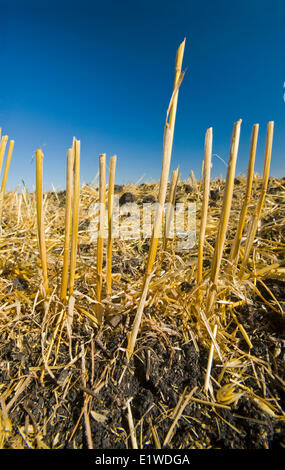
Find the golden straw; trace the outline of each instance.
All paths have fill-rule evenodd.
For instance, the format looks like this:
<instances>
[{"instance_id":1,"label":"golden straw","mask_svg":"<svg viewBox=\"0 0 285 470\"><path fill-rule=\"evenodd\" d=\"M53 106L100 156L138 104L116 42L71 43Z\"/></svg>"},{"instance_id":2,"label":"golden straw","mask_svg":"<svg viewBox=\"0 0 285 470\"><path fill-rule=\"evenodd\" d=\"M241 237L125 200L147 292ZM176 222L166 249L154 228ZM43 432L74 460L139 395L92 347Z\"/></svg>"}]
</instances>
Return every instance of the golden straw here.
<instances>
[{"instance_id":1,"label":"golden straw","mask_svg":"<svg viewBox=\"0 0 285 470\"><path fill-rule=\"evenodd\" d=\"M177 168L177 169L173 171L171 180L168 203L166 211L165 222L163 237L163 250L164 252L167 248L167 244L169 237L170 229L174 214L174 208L176 191L179 177L179 168Z\"/></svg>"},{"instance_id":2,"label":"golden straw","mask_svg":"<svg viewBox=\"0 0 285 470\"><path fill-rule=\"evenodd\" d=\"M222 257L230 213L233 192L234 182L236 163L238 152L240 133L241 119L234 124L231 142L230 154L229 158L227 174L223 200L223 204L221 213L220 222L216 239L215 249L212 262L210 278L210 286L207 303L206 314L209 315L213 305L215 295Z\"/></svg>"},{"instance_id":3,"label":"golden straw","mask_svg":"<svg viewBox=\"0 0 285 470\"><path fill-rule=\"evenodd\" d=\"M0 226L1 228L2 218L2 214L3 204L6 187L8 176L11 161L14 145L14 140L11 140L9 144L8 152L4 170L1 187L0 196Z\"/></svg>"},{"instance_id":4,"label":"golden straw","mask_svg":"<svg viewBox=\"0 0 285 470\"><path fill-rule=\"evenodd\" d=\"M264 164L263 179L261 192L259 200L252 218L244 252L244 256L239 273L239 278L242 279L249 257L250 253L255 237L257 230L258 224L261 214L265 199L267 189L270 167L272 148L273 139L274 121L269 121L267 127L267 133L265 155Z\"/></svg>"},{"instance_id":5,"label":"golden straw","mask_svg":"<svg viewBox=\"0 0 285 470\"><path fill-rule=\"evenodd\" d=\"M252 187L255 160L257 143L258 138L259 124L254 124L252 131L251 139L250 154L248 168L246 190L243 205L241 212L238 226L234 240L232 246L230 256L230 260L235 264L237 260L238 255L243 231L246 219L250 198Z\"/></svg>"},{"instance_id":6,"label":"golden straw","mask_svg":"<svg viewBox=\"0 0 285 470\"><path fill-rule=\"evenodd\" d=\"M211 280L213 284L216 284L218 278L222 256L226 235L231 207L235 173L236 163L238 152L240 133L240 129L242 120L241 119L234 124L231 144L230 155L229 159L223 203L219 228L217 236L215 249L211 271Z\"/></svg>"},{"instance_id":7,"label":"golden straw","mask_svg":"<svg viewBox=\"0 0 285 470\"><path fill-rule=\"evenodd\" d=\"M203 166L203 198L201 212L200 232L199 237L198 253L197 276L197 282L199 285L202 280L203 272L203 250L205 239L206 225L207 221L208 207L210 187L210 174L211 168L212 146L213 135L212 128L208 128L206 132L205 140L205 144ZM201 292L199 288L198 293L199 300Z\"/></svg>"},{"instance_id":8,"label":"golden straw","mask_svg":"<svg viewBox=\"0 0 285 470\"><path fill-rule=\"evenodd\" d=\"M66 300L67 291L68 275L69 253L70 243L70 239L72 223L72 206L73 184L73 178L74 156L74 149L68 149L67 156L66 186L66 197L65 220L65 232L64 255L63 262L62 279L60 297L62 301Z\"/></svg>"},{"instance_id":9,"label":"golden straw","mask_svg":"<svg viewBox=\"0 0 285 470\"><path fill-rule=\"evenodd\" d=\"M100 205L99 222L98 234L97 245L97 292L97 301L99 302L101 301L102 283L102 274L103 258L104 236L105 209L105 195L106 173L106 154L100 154L99 157L99 201Z\"/></svg>"},{"instance_id":10,"label":"golden straw","mask_svg":"<svg viewBox=\"0 0 285 470\"><path fill-rule=\"evenodd\" d=\"M78 240L78 231L79 211L80 189L80 141L75 138L73 142L74 162L74 184L73 195L72 228L71 254L70 259L70 265L69 288L69 296L71 296L73 292L74 288L75 273L76 265L77 250Z\"/></svg>"},{"instance_id":11,"label":"golden straw","mask_svg":"<svg viewBox=\"0 0 285 470\"><path fill-rule=\"evenodd\" d=\"M7 143L8 139L8 136L6 135L2 137L0 147L0 174L1 174L3 162L4 157Z\"/></svg>"},{"instance_id":12,"label":"golden straw","mask_svg":"<svg viewBox=\"0 0 285 470\"><path fill-rule=\"evenodd\" d=\"M43 206L43 187L42 183L43 153L39 148L36 152L36 196L37 218L38 238L39 246L39 250L41 259L43 279L43 285L46 295L48 292L48 287L47 264L46 252L45 235L44 227Z\"/></svg>"},{"instance_id":13,"label":"golden straw","mask_svg":"<svg viewBox=\"0 0 285 470\"><path fill-rule=\"evenodd\" d=\"M163 207L165 202L170 165L174 131L178 96L179 88L182 82L184 74L181 71L185 45L185 39L179 46L176 57L175 76L172 95L168 109L166 119L164 134L163 155L157 210L153 228L147 264L142 292L138 309L136 314L131 333L128 336L127 357L129 358L133 353L139 329L150 282L152 274L152 271L156 256L163 214ZM169 114L169 122L167 122L168 116Z\"/></svg>"},{"instance_id":14,"label":"golden straw","mask_svg":"<svg viewBox=\"0 0 285 470\"><path fill-rule=\"evenodd\" d=\"M114 191L115 173L117 156L115 155L110 158L109 182L108 185L108 231L107 254L107 275L106 279L107 291L107 295L111 295L112 287L112 259L113 231L113 207Z\"/></svg>"}]
</instances>

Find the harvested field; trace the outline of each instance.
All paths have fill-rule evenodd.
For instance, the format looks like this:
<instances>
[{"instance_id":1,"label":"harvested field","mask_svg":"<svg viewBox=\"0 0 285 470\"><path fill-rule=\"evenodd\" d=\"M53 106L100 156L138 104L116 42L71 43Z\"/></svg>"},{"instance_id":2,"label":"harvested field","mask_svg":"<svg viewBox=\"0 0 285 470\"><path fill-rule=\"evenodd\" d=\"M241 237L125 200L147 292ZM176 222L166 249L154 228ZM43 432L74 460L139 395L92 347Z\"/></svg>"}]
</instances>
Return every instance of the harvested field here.
<instances>
[{"instance_id":1,"label":"harvested field","mask_svg":"<svg viewBox=\"0 0 285 470\"><path fill-rule=\"evenodd\" d=\"M123 448L179 448L183 449L216 448L277 448L284 445L284 380L285 330L284 224L285 210L284 189L285 179L270 178L260 226L244 277L240 283L227 269L227 260L247 180L241 175L235 182L230 221L225 246L216 305L207 321L211 328L218 326L216 339L219 347L220 357L214 348L209 387L205 391L205 378L212 341L206 325L197 308L197 243L192 250L179 252L176 248L176 240L171 240L166 253L160 252L156 266L157 275L151 281L135 351L130 360L126 358L127 339L138 305L150 240L113 240L112 295L105 296L105 263L101 307L104 311L104 321L100 326L96 313L96 243L91 243L88 231L90 206L98 200L98 190L86 185L81 188L78 256L73 297L67 306L60 299L60 291L64 241L65 193L51 193L44 194L44 204L49 292L48 301L41 296L42 276L38 249L35 194L14 192L7 194L3 213L1 246L0 377L1 409L0 443L2 448ZM223 180L213 180L211 186L209 211L204 250L204 293L208 282L225 184ZM131 185L119 188L118 197L130 192L140 205L147 196L157 197L158 185ZM176 191L180 200L197 202L198 236L202 191L182 181ZM258 198L261 179L256 176L247 222Z\"/></svg>"},{"instance_id":2,"label":"harvested field","mask_svg":"<svg viewBox=\"0 0 285 470\"><path fill-rule=\"evenodd\" d=\"M1 225L0 266L0 448L13 449L271 449L284 447L285 269L284 257L285 247L285 179L269 178L274 122L267 123L263 177L253 173L259 126L253 125L247 175L236 176L241 120L234 123L225 180L211 178L213 128L206 130L204 157L200 180L191 172L187 181L179 181L179 167L169 176L178 94L184 76L182 65L185 39L177 50L174 84L165 120L161 177L158 184L115 185L116 155L111 156L108 183L106 189L106 153L99 155L99 186L80 185L80 141L75 138L67 154L66 191L43 193L43 151L36 150L36 192L5 192L14 141L10 141L0 192L0 221ZM144 226L144 209L155 202L157 206ZM181 207L188 215L188 226L178 224ZM2 136L0 148L1 169L8 136ZM139 236L130 236L139 223ZM171 237L171 223L174 219L176 229ZM133 217L133 207L137 207L139 216ZM118 206L119 218L113 221ZM116 207L114 193L119 200Z\"/></svg>"}]
</instances>

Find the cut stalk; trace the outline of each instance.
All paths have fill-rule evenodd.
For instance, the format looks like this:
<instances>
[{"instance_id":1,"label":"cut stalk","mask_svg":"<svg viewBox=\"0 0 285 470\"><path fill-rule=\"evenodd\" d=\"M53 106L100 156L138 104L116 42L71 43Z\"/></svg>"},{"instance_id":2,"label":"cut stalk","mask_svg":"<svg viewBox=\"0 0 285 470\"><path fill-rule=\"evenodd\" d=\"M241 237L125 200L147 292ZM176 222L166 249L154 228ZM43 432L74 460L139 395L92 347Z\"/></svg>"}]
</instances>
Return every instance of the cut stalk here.
<instances>
[{"instance_id":1,"label":"cut stalk","mask_svg":"<svg viewBox=\"0 0 285 470\"><path fill-rule=\"evenodd\" d=\"M127 402L128 417L128 421L130 433L130 436L133 450L134 449L138 449L138 447L136 435L136 431L134 426L133 417L132 415L130 403L131 399L130 398Z\"/></svg>"},{"instance_id":2,"label":"cut stalk","mask_svg":"<svg viewBox=\"0 0 285 470\"><path fill-rule=\"evenodd\" d=\"M240 133L240 128L242 120L238 120L234 125L231 144L230 154L227 173L225 190L224 191L224 196L220 222L217 236L215 249L213 261L211 271L211 279L212 283L216 285L219 274L223 251L226 235L230 213L233 192L236 164L238 152Z\"/></svg>"},{"instance_id":3,"label":"cut stalk","mask_svg":"<svg viewBox=\"0 0 285 470\"><path fill-rule=\"evenodd\" d=\"M164 447L169 444L173 436L174 432L174 430L184 410L190 401L192 397L196 391L198 387L196 385L186 397L182 404L182 401L177 411L175 417L171 425L163 443L163 447Z\"/></svg>"},{"instance_id":4,"label":"cut stalk","mask_svg":"<svg viewBox=\"0 0 285 470\"><path fill-rule=\"evenodd\" d=\"M205 141L203 172L204 177L203 180L203 198L201 212L200 232L199 237L198 253L197 276L197 284L201 283L203 275L203 250L205 238L206 227L208 211L208 207L210 187L210 175L211 167L212 147L212 143L213 137L212 128L208 128L206 132ZM201 297L201 291L199 288L198 293L198 299L202 298Z\"/></svg>"},{"instance_id":5,"label":"cut stalk","mask_svg":"<svg viewBox=\"0 0 285 470\"><path fill-rule=\"evenodd\" d=\"M3 162L4 157L7 143L8 139L8 136L6 135L2 137L0 147L0 174L1 174Z\"/></svg>"},{"instance_id":6,"label":"cut stalk","mask_svg":"<svg viewBox=\"0 0 285 470\"><path fill-rule=\"evenodd\" d=\"M198 188L199 190L197 180L196 178L193 170L191 170L191 174L190 178L191 182L191 185L193 189L196 194L198 193Z\"/></svg>"},{"instance_id":7,"label":"cut stalk","mask_svg":"<svg viewBox=\"0 0 285 470\"><path fill-rule=\"evenodd\" d=\"M165 220L165 224L163 238L163 250L164 252L167 248L167 244L169 237L170 229L174 214L174 210L175 198L177 187L179 176L179 168L177 168L177 169L173 171L171 181L169 194L169 198L166 213Z\"/></svg>"},{"instance_id":8,"label":"cut stalk","mask_svg":"<svg viewBox=\"0 0 285 470\"><path fill-rule=\"evenodd\" d=\"M250 153L247 177L247 181L244 201L240 216L239 222L236 234L233 243L231 250L230 257L230 261L235 265L237 261L239 252L240 244L245 223L252 189L252 185L254 173L254 168L256 152L257 142L258 138L259 124L254 124L252 131L251 140Z\"/></svg>"},{"instance_id":9,"label":"cut stalk","mask_svg":"<svg viewBox=\"0 0 285 470\"><path fill-rule=\"evenodd\" d=\"M209 388L210 382L210 378L212 365L214 349L214 344L212 341L211 345L208 360L206 374L205 382L204 387L205 392L207 392ZM214 328L213 333L213 337L216 338L217 329L217 325L215 325Z\"/></svg>"},{"instance_id":10,"label":"cut stalk","mask_svg":"<svg viewBox=\"0 0 285 470\"><path fill-rule=\"evenodd\" d=\"M115 155L110 158L109 182L108 185L108 231L107 254L107 275L106 279L107 291L107 295L111 295L112 287L112 257L113 235L113 207L114 191L115 173L117 156Z\"/></svg>"},{"instance_id":11,"label":"cut stalk","mask_svg":"<svg viewBox=\"0 0 285 470\"><path fill-rule=\"evenodd\" d=\"M100 205L99 220L97 246L97 301L99 302L101 301L102 285L102 273L103 259L104 237L104 233L105 211L105 195L106 173L106 154L100 154L99 157L99 201Z\"/></svg>"},{"instance_id":12,"label":"cut stalk","mask_svg":"<svg viewBox=\"0 0 285 470\"><path fill-rule=\"evenodd\" d=\"M163 207L165 202L170 165L173 141L176 114L179 88L183 78L183 73L181 73L182 64L185 46L185 39L179 46L176 57L175 76L172 96L170 102L167 113L164 134L163 156L157 210L153 228L152 235L146 269L143 287L140 301L133 325L132 331L128 337L127 356L129 359L133 353L140 325L148 290L149 283L152 275L152 271L156 256L163 213ZM167 123L168 117L169 113L169 120Z\"/></svg>"},{"instance_id":13,"label":"cut stalk","mask_svg":"<svg viewBox=\"0 0 285 470\"><path fill-rule=\"evenodd\" d=\"M11 161L14 145L14 140L11 140L9 144L8 152L4 170L1 187L0 196L0 226L1 228L2 218L2 214L3 204L6 187L8 176Z\"/></svg>"},{"instance_id":14,"label":"cut stalk","mask_svg":"<svg viewBox=\"0 0 285 470\"><path fill-rule=\"evenodd\" d=\"M43 157L43 153L41 149L37 149L36 152L36 197L37 217L38 239L40 256L41 260L42 267L43 283L45 294L47 294L48 290L47 260L46 255L45 230L44 232L43 204L43 190L42 179Z\"/></svg>"},{"instance_id":15,"label":"cut stalk","mask_svg":"<svg viewBox=\"0 0 285 470\"><path fill-rule=\"evenodd\" d=\"M72 220L72 238L71 247L70 266L69 289L69 296L71 296L73 292L74 288L75 273L76 265L77 252L78 240L78 231L79 211L80 189L80 141L75 139L74 139L73 143L74 161L74 182L73 197Z\"/></svg>"},{"instance_id":16,"label":"cut stalk","mask_svg":"<svg viewBox=\"0 0 285 470\"><path fill-rule=\"evenodd\" d=\"M264 164L263 179L261 192L259 200L254 213L252 217L249 232L247 238L243 260L241 266L239 273L239 278L242 279L249 257L252 246L253 245L258 226L258 224L261 214L265 199L268 183L270 168L273 138L274 121L268 122L265 155Z\"/></svg>"},{"instance_id":17,"label":"cut stalk","mask_svg":"<svg viewBox=\"0 0 285 470\"><path fill-rule=\"evenodd\" d=\"M206 313L209 315L213 305L222 258L223 251L229 219L232 200L236 163L239 144L241 121L239 119L234 125L232 136L229 160L223 202L219 227L217 235L210 276L210 288L207 303Z\"/></svg>"},{"instance_id":18,"label":"cut stalk","mask_svg":"<svg viewBox=\"0 0 285 470\"><path fill-rule=\"evenodd\" d=\"M67 153L67 161L66 184L66 197L65 220L65 234L64 253L63 262L62 279L60 297L62 302L66 300L68 279L69 250L70 248L70 239L72 223L72 206L73 184L73 178L74 156L74 149L69 149Z\"/></svg>"},{"instance_id":19,"label":"cut stalk","mask_svg":"<svg viewBox=\"0 0 285 470\"><path fill-rule=\"evenodd\" d=\"M198 191L200 192L203 180L204 174L204 170L205 162L203 159L201 167L201 172L199 184Z\"/></svg>"}]
</instances>

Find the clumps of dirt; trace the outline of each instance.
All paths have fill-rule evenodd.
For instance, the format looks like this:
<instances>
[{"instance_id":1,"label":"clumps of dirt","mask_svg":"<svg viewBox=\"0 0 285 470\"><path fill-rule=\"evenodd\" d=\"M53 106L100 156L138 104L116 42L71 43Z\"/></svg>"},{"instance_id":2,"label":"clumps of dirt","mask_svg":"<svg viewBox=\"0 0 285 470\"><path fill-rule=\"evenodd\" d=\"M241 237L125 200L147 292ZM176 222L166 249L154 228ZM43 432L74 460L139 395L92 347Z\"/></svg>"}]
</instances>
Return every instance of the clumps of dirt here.
<instances>
[{"instance_id":1,"label":"clumps of dirt","mask_svg":"<svg viewBox=\"0 0 285 470\"><path fill-rule=\"evenodd\" d=\"M280 425L272 422L272 420L258 409L252 402L242 397L233 411L229 410L219 410L216 415L220 417L218 428L215 424L214 420L212 424L212 430L209 429L209 435L212 441L213 447L219 449L242 449L246 450L255 449L264 449L269 440L272 447L279 446L283 439ZM209 422L209 427L211 427Z\"/></svg>"},{"instance_id":2,"label":"clumps of dirt","mask_svg":"<svg viewBox=\"0 0 285 470\"><path fill-rule=\"evenodd\" d=\"M13 288L17 290L22 291L28 289L29 285L28 281L22 277L20 276L18 276L13 279Z\"/></svg>"},{"instance_id":3,"label":"clumps of dirt","mask_svg":"<svg viewBox=\"0 0 285 470\"><path fill-rule=\"evenodd\" d=\"M114 273L118 273L131 274L133 275L137 274L137 271L141 272L142 271L141 266L141 264L138 258L133 257L124 259L124 258L117 255L113 255L112 272Z\"/></svg>"},{"instance_id":4,"label":"clumps of dirt","mask_svg":"<svg viewBox=\"0 0 285 470\"><path fill-rule=\"evenodd\" d=\"M188 194L193 193L194 191L194 190L190 184L184 184L183 187L185 193Z\"/></svg>"},{"instance_id":5,"label":"clumps of dirt","mask_svg":"<svg viewBox=\"0 0 285 470\"><path fill-rule=\"evenodd\" d=\"M180 284L180 288L182 292L184 292L188 293L193 289L194 285L193 283L189 283L188 281L184 281Z\"/></svg>"},{"instance_id":6,"label":"clumps of dirt","mask_svg":"<svg viewBox=\"0 0 285 470\"><path fill-rule=\"evenodd\" d=\"M123 186L121 185L115 184L114 187L114 194L118 194L122 192L123 190Z\"/></svg>"},{"instance_id":7,"label":"clumps of dirt","mask_svg":"<svg viewBox=\"0 0 285 470\"><path fill-rule=\"evenodd\" d=\"M156 203L156 199L154 195L150 194L149 195L145 195L142 200L143 205L145 203L152 203L150 204Z\"/></svg>"},{"instance_id":8,"label":"clumps of dirt","mask_svg":"<svg viewBox=\"0 0 285 470\"><path fill-rule=\"evenodd\" d=\"M136 202L136 197L133 193L129 192L124 192L119 199L119 205L121 206L128 203L132 203Z\"/></svg>"},{"instance_id":9,"label":"clumps of dirt","mask_svg":"<svg viewBox=\"0 0 285 470\"><path fill-rule=\"evenodd\" d=\"M216 201L220 199L220 194L218 193L220 193L219 189L211 189L210 192L210 198L212 201Z\"/></svg>"},{"instance_id":10,"label":"clumps of dirt","mask_svg":"<svg viewBox=\"0 0 285 470\"><path fill-rule=\"evenodd\" d=\"M176 352L171 355L167 349L159 343L151 346L149 362L149 369L147 372L147 360L135 359L135 374L139 381L142 387L150 391L159 399L161 399L171 407L174 407L177 402L180 395L186 386L195 387L199 376L200 370L198 363L199 356L194 349L193 345L185 345L181 350Z\"/></svg>"}]
</instances>

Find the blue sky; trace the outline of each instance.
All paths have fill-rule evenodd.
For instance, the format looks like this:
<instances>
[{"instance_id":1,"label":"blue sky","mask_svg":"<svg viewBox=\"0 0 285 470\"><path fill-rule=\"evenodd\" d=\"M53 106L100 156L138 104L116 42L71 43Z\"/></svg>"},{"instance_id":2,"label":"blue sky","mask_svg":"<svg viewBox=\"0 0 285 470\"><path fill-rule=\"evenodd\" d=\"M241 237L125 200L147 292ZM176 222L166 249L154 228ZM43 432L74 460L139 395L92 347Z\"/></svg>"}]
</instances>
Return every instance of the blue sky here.
<instances>
[{"instance_id":1,"label":"blue sky","mask_svg":"<svg viewBox=\"0 0 285 470\"><path fill-rule=\"evenodd\" d=\"M166 111L172 89L176 48L186 36L186 45L183 65L187 71L180 91L173 148L172 169L179 165L184 179L192 168L198 177L203 157L204 137L207 128L213 126L213 153L227 161L233 124L239 118L243 119L237 168L237 173L246 172L252 124L258 122L260 126L256 165L256 171L262 173L267 121L275 120L275 129L271 171L272 175L285 176L285 104L284 100L285 64L285 1L241 0L237 3L226 1L159 0L113 1L54 1L44 2L0 0L1 24L0 124L3 133L16 140L7 189L12 189L23 179L31 189L35 180L35 165L31 157L39 146L44 150L44 176L46 190L53 184L57 189L65 187L66 152L74 136L81 140L81 180L89 183L98 171L98 153L117 154L117 183L135 182L144 175L147 181L160 179L163 130ZM212 176L225 175L226 166L214 156Z\"/></svg>"}]
</instances>

